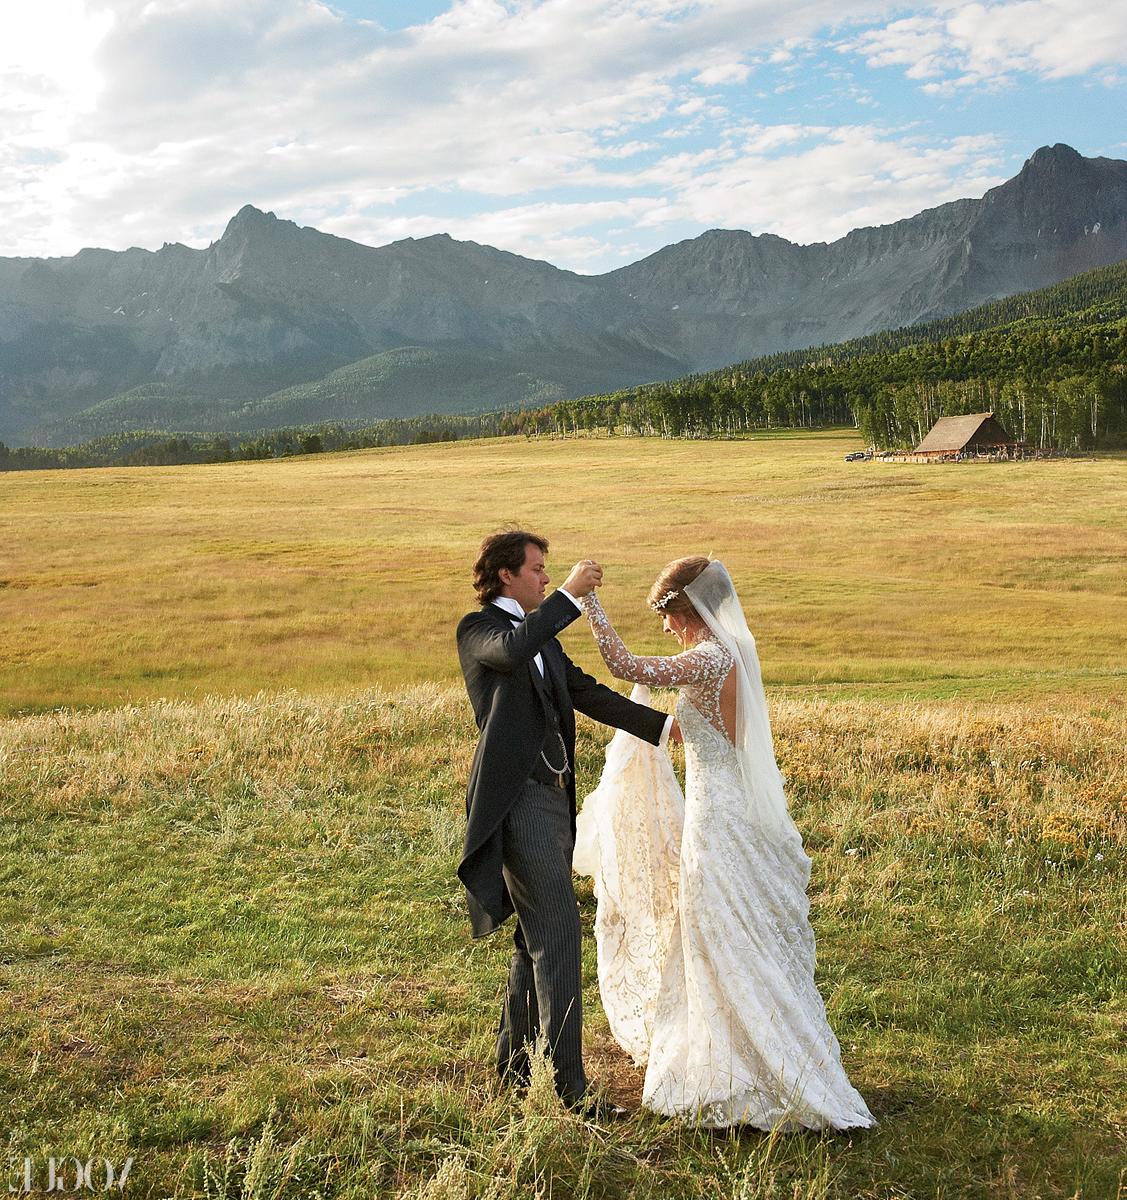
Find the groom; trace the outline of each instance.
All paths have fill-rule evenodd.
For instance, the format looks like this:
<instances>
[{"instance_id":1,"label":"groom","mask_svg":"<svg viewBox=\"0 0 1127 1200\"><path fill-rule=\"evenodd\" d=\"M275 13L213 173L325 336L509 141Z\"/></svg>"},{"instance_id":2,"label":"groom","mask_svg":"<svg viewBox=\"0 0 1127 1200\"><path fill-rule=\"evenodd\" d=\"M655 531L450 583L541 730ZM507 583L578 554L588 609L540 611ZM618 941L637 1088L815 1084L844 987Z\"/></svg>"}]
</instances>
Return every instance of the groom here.
<instances>
[{"instance_id":1,"label":"groom","mask_svg":"<svg viewBox=\"0 0 1127 1200\"><path fill-rule=\"evenodd\" d=\"M580 615L579 599L601 583L601 568L589 559L576 564L562 586L545 600L547 540L533 533L518 530L496 533L484 539L474 570L474 585L482 608L463 617L456 632L460 663L480 734L468 785L466 846L457 872L467 891L474 937L494 932L515 910L514 948L496 1047L497 1068L503 1080L520 1085L530 1077L527 1045L543 1033L553 1064L557 1092L568 1106L583 1107L587 1084L582 1059L580 924L571 871L576 809L574 769L575 710L655 744L662 742L672 719L662 712L632 702L587 675L569 660L555 636Z\"/></svg>"}]
</instances>

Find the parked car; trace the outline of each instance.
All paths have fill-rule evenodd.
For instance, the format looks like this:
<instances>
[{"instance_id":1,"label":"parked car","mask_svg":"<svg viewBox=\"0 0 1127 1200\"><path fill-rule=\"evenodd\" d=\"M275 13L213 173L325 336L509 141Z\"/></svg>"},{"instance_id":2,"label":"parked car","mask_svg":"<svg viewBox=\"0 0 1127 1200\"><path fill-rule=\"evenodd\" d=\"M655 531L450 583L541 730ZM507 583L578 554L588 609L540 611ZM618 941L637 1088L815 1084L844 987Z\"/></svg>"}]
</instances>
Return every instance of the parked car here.
<instances>
[{"instance_id":1,"label":"parked car","mask_svg":"<svg viewBox=\"0 0 1127 1200\"><path fill-rule=\"evenodd\" d=\"M857 461L866 459L869 456L863 451L858 451L847 454L844 458L844 461L849 462Z\"/></svg>"}]
</instances>

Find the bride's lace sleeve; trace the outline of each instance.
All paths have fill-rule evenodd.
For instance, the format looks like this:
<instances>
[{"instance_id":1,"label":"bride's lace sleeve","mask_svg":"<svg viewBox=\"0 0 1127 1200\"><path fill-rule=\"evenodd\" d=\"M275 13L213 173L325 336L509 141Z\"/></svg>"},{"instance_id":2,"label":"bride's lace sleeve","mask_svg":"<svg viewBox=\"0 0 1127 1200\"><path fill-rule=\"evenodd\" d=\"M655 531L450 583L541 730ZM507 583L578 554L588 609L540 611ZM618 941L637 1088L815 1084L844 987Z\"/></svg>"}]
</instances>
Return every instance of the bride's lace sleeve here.
<instances>
[{"instance_id":1,"label":"bride's lace sleeve","mask_svg":"<svg viewBox=\"0 0 1127 1200\"><path fill-rule=\"evenodd\" d=\"M610 622L596 595L592 592L581 599L580 603L591 625L596 642L606 665L615 678L657 686L673 686L705 682L724 677L730 666L730 660L722 647L712 642L705 642L674 656L641 656L632 654L626 647Z\"/></svg>"}]
</instances>

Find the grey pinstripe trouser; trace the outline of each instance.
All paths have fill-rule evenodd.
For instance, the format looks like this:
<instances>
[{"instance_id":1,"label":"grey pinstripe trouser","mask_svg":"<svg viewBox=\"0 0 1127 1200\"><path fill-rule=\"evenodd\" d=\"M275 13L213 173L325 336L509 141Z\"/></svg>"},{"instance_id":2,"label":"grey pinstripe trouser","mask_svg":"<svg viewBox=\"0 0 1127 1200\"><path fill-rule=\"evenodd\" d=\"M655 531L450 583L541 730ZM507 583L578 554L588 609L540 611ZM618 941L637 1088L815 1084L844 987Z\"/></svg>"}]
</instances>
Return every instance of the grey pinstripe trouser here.
<instances>
[{"instance_id":1,"label":"grey pinstripe trouser","mask_svg":"<svg viewBox=\"0 0 1127 1200\"><path fill-rule=\"evenodd\" d=\"M518 917L507 989L497 1039L497 1069L503 1078L525 1081L530 1070L525 1046L543 1032L552 1057L558 1093L567 1101L579 1100L587 1086L582 1060L581 969L580 923L571 870L573 843L567 792L529 779L503 823L503 874Z\"/></svg>"}]
</instances>

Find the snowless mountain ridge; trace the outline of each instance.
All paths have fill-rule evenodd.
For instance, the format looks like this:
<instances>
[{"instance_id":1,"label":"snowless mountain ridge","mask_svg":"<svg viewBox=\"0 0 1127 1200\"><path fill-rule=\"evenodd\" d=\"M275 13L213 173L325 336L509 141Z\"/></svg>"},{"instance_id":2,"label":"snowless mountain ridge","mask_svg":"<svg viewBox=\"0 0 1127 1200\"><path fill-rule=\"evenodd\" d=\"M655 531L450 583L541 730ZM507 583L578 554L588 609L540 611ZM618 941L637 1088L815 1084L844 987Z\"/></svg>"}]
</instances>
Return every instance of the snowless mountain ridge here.
<instances>
[{"instance_id":1,"label":"snowless mountain ridge","mask_svg":"<svg viewBox=\"0 0 1127 1200\"><path fill-rule=\"evenodd\" d=\"M775 235L713 229L602 276L586 276L444 234L371 248L244 206L217 241L202 251L172 243L158 251L86 249L67 259L0 259L0 440L62 442L132 428L225 430L536 403L680 375L782 350L835 342L948 314L1127 258L1127 161L1083 157L1063 144L1037 150L1018 175L979 198L951 202L888 225L855 230L834 242L798 245Z\"/></svg>"}]
</instances>

